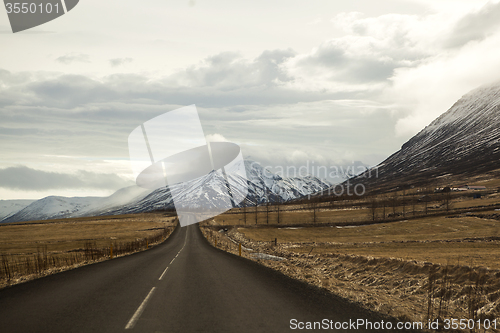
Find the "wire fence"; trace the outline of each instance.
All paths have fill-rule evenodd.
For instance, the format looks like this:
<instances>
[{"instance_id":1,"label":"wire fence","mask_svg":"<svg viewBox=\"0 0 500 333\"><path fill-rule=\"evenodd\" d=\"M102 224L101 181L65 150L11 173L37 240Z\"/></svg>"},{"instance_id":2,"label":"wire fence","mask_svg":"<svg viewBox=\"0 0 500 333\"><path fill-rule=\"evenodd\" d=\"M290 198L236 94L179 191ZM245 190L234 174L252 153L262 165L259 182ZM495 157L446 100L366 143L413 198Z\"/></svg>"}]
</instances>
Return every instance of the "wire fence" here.
<instances>
[{"instance_id":1,"label":"wire fence","mask_svg":"<svg viewBox=\"0 0 500 333\"><path fill-rule=\"evenodd\" d=\"M31 255L19 256L8 254L2 254L0 261L0 283L3 285L8 285L15 280L30 277L37 277L47 275L54 272L72 268L80 265L108 259L144 250L167 239L176 227L165 227L159 232L151 236L128 242L120 242L114 241L109 246L99 247L96 241L86 241L83 248L73 250L63 253L49 253L46 246L37 248L37 252Z\"/></svg>"}]
</instances>

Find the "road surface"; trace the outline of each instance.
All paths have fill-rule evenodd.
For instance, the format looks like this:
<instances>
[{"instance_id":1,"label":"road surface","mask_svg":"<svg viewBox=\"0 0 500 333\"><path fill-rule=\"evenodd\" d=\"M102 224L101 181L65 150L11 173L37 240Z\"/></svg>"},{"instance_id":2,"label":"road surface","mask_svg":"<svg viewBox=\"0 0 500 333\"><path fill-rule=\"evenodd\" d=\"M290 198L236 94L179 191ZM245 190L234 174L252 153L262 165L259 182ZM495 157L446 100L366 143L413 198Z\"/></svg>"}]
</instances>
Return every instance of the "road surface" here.
<instances>
[{"instance_id":1,"label":"road surface","mask_svg":"<svg viewBox=\"0 0 500 333\"><path fill-rule=\"evenodd\" d=\"M340 299L324 294L320 291L246 259L235 256L214 248L204 239L197 225L182 228L178 227L166 242L147 251L75 269L0 290L0 332L41 332L45 333L64 332L183 332L278 332L301 331L291 329L291 320L296 319L295 323L325 320L346 321L359 319L380 320L377 316Z\"/></svg>"}]
</instances>

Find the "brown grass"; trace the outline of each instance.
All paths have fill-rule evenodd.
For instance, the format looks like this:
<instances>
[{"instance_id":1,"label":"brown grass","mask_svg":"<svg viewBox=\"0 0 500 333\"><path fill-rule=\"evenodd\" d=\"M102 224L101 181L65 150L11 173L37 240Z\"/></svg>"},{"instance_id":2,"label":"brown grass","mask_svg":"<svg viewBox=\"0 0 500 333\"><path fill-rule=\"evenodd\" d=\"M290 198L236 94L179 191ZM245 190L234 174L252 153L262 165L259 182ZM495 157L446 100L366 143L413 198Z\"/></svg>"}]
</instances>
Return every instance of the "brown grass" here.
<instances>
[{"instance_id":1,"label":"brown grass","mask_svg":"<svg viewBox=\"0 0 500 333\"><path fill-rule=\"evenodd\" d=\"M394 222L383 223L361 226L306 227L302 228L238 228L249 238L259 241L265 241L275 237L286 242L322 242L351 243L401 241L417 241L442 240L498 236L500 229L500 221L464 216L454 218L446 217L433 217ZM482 213L484 214L497 213L494 211Z\"/></svg>"},{"instance_id":2,"label":"brown grass","mask_svg":"<svg viewBox=\"0 0 500 333\"><path fill-rule=\"evenodd\" d=\"M46 247L49 253L66 252L77 249L82 249L87 241L96 242L98 247L108 246L114 242L128 242L153 235L165 227L172 226L173 217L166 217L158 212L149 214L144 214L88 218L65 219L46 221L35 221L20 223L0 225L0 254L10 254L15 255L32 254L37 252L37 248Z\"/></svg>"},{"instance_id":3,"label":"brown grass","mask_svg":"<svg viewBox=\"0 0 500 333\"><path fill-rule=\"evenodd\" d=\"M398 258L408 260L426 261L445 265L450 260L454 265L460 262L467 263L472 259L475 264L500 270L500 241L493 238L500 236L500 221L463 216L455 218L437 217L418 219L402 222L383 223L379 224L354 227L316 227L295 229L287 228L238 228L239 232L252 241L271 241L277 238L279 243L286 243L294 246L290 250L299 253L308 253L314 248L314 253L339 253L380 257ZM487 214L496 212L483 212Z\"/></svg>"},{"instance_id":4,"label":"brown grass","mask_svg":"<svg viewBox=\"0 0 500 333\"><path fill-rule=\"evenodd\" d=\"M126 215L120 216L65 219L46 221L35 221L20 223L0 225L0 287L18 283L38 277L73 268L86 264L147 249L151 245L164 241L173 230L176 223L176 218L159 213L150 213L146 214Z\"/></svg>"},{"instance_id":5,"label":"brown grass","mask_svg":"<svg viewBox=\"0 0 500 333\"><path fill-rule=\"evenodd\" d=\"M432 201L426 204L417 200L423 195L415 190L406 192L405 196L398 192L399 205L392 207L392 200L394 193L380 195L376 197L375 221L379 221L409 218L427 217L431 215L452 213L458 210L462 212L468 209L476 210L495 205L500 205L500 193L494 192L496 190L490 188L490 190L481 192L470 191L462 192L452 192L448 206L446 202L447 194L431 193ZM256 215L255 207L246 207L246 222L243 208L234 209L219 216L215 220L217 224L226 226L285 225L310 224L314 223L314 213L312 208L307 204L271 205L267 215L266 206L258 206ZM373 212L370 208L370 198L352 198L352 200L318 203L316 211L316 224L342 224L370 222L373 220ZM482 193L482 198L473 199L472 195ZM278 223L278 208L280 212L280 223ZM404 199L405 205L401 205Z\"/></svg>"}]
</instances>

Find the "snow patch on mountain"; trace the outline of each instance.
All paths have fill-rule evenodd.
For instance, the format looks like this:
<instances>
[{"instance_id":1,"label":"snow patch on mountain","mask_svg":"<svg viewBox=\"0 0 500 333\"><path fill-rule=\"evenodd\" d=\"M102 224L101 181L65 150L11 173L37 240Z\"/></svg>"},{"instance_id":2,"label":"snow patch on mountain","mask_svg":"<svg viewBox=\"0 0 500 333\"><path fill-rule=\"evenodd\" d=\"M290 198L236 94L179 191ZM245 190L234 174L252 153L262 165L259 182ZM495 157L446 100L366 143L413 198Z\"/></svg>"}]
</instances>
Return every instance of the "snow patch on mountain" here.
<instances>
[{"instance_id":1,"label":"snow patch on mountain","mask_svg":"<svg viewBox=\"0 0 500 333\"><path fill-rule=\"evenodd\" d=\"M132 186L118 190L113 195L104 198L100 197L74 197L70 198L58 196L50 196L33 202L14 213L0 220L2 222L11 222L65 218L87 216L104 214L109 210L128 203L132 200L142 197L149 192L136 186Z\"/></svg>"},{"instance_id":2,"label":"snow patch on mountain","mask_svg":"<svg viewBox=\"0 0 500 333\"><path fill-rule=\"evenodd\" d=\"M383 183L392 184L397 181L399 186L404 184L411 185L425 184L440 177L457 175L469 177L486 173L500 168L500 82L481 87L466 94L452 106L449 110L433 121L421 131L402 146L401 150L392 155L378 166L378 178L367 179L366 173L355 179L359 181L379 188Z\"/></svg>"},{"instance_id":3,"label":"snow patch on mountain","mask_svg":"<svg viewBox=\"0 0 500 333\"><path fill-rule=\"evenodd\" d=\"M35 201L36 200L0 200L0 221L9 217L28 206L29 205Z\"/></svg>"}]
</instances>

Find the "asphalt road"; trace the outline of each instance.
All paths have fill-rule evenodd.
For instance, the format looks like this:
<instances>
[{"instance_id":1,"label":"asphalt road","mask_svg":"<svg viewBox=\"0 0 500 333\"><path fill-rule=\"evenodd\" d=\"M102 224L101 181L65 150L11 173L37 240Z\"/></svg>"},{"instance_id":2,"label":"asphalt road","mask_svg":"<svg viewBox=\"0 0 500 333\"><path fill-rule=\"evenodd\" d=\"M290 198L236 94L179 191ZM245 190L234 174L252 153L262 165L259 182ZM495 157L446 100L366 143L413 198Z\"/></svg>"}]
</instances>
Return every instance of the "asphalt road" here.
<instances>
[{"instance_id":1,"label":"asphalt road","mask_svg":"<svg viewBox=\"0 0 500 333\"><path fill-rule=\"evenodd\" d=\"M177 228L168 240L161 245L140 253L83 267L7 288L0 291L0 332L83 332L184 332L279 332L300 331L290 329L292 319L302 322L311 322L326 319L334 321L355 321L361 318L373 321L381 321L378 316L343 300L324 293L253 262L221 251L210 246L196 224L185 228ZM365 328L358 332L368 332Z\"/></svg>"}]
</instances>

